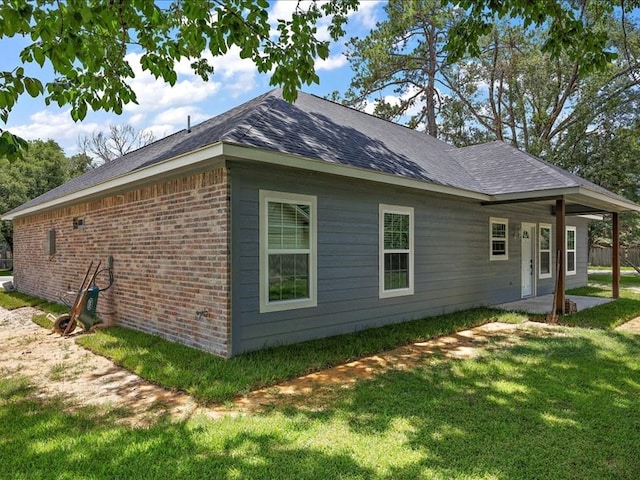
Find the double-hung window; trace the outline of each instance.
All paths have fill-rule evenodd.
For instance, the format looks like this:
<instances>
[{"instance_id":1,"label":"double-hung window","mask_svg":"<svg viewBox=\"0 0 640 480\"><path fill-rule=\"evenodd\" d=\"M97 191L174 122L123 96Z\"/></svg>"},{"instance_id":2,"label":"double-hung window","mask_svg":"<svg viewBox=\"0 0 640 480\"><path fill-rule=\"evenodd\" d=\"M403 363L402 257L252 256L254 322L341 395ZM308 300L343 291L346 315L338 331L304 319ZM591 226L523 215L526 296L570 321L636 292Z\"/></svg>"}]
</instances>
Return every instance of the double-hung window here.
<instances>
[{"instance_id":1,"label":"double-hung window","mask_svg":"<svg viewBox=\"0 0 640 480\"><path fill-rule=\"evenodd\" d=\"M490 217L490 261L499 260L508 260L508 219Z\"/></svg>"},{"instance_id":2,"label":"double-hung window","mask_svg":"<svg viewBox=\"0 0 640 480\"><path fill-rule=\"evenodd\" d=\"M414 294L414 227L413 223L414 211L412 207L405 207L380 204L379 209L379 295L382 298Z\"/></svg>"},{"instance_id":3,"label":"double-hung window","mask_svg":"<svg viewBox=\"0 0 640 480\"><path fill-rule=\"evenodd\" d=\"M566 228L566 275L576 275L576 227L570 226Z\"/></svg>"},{"instance_id":4,"label":"double-hung window","mask_svg":"<svg viewBox=\"0 0 640 480\"><path fill-rule=\"evenodd\" d=\"M317 243L316 224L316 197L312 196L266 191L260 190L260 312L267 312L317 306L316 270L316 247Z\"/></svg>"},{"instance_id":5,"label":"double-hung window","mask_svg":"<svg viewBox=\"0 0 640 480\"><path fill-rule=\"evenodd\" d=\"M551 237L551 224L539 224L539 279L552 278L553 274L552 272Z\"/></svg>"}]
</instances>

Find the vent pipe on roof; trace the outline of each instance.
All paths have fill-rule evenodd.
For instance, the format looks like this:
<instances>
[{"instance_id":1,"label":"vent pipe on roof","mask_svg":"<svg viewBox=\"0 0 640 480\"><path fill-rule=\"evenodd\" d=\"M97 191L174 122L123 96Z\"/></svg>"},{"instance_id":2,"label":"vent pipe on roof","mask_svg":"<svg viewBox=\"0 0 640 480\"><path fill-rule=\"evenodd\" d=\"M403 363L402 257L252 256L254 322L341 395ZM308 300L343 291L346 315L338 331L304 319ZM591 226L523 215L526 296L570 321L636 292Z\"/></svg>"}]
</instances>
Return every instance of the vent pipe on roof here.
<instances>
[{"instance_id":1,"label":"vent pipe on roof","mask_svg":"<svg viewBox=\"0 0 640 480\"><path fill-rule=\"evenodd\" d=\"M187 133L190 133L191 131L191 124L190 115L188 115L187 118Z\"/></svg>"}]
</instances>

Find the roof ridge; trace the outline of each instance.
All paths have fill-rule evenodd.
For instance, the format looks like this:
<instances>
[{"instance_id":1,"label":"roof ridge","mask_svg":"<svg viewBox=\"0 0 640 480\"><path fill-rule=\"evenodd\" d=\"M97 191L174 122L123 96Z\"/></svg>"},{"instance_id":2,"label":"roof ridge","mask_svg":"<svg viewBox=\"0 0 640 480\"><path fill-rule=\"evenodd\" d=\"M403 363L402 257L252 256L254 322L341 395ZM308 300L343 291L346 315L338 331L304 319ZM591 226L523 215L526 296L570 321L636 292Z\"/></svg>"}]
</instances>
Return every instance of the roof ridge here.
<instances>
[{"instance_id":1,"label":"roof ridge","mask_svg":"<svg viewBox=\"0 0 640 480\"><path fill-rule=\"evenodd\" d=\"M261 118L265 117L263 114L267 103L278 100L281 96L281 89L272 89L272 90L264 94L256 107L243 118L246 120L256 117ZM229 129L222 137L226 136L235 131L238 132L238 141L248 136L250 132L255 128L255 123L247 121L248 125L244 126L241 124L237 125L233 128ZM245 128L244 132L241 131L243 127ZM276 95L277 91L280 95Z\"/></svg>"},{"instance_id":2,"label":"roof ridge","mask_svg":"<svg viewBox=\"0 0 640 480\"><path fill-rule=\"evenodd\" d=\"M570 172L559 169L543 159L533 155L527 152L511 146L502 141L501 143L508 147L513 148L524 154L528 162L533 165L535 164L539 164L543 167L545 172L551 175L555 178L559 180L567 180L567 173L570 177L574 176ZM576 182L574 178L569 178L572 182L578 185L580 184L580 182Z\"/></svg>"}]
</instances>

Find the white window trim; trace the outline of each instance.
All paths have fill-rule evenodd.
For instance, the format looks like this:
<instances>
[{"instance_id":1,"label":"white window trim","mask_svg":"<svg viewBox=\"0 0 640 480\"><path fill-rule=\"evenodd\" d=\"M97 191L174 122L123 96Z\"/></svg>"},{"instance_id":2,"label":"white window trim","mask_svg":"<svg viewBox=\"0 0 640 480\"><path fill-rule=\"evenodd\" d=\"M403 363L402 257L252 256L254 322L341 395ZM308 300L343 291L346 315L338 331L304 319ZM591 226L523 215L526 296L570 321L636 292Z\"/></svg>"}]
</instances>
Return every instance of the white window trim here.
<instances>
[{"instance_id":1,"label":"white window trim","mask_svg":"<svg viewBox=\"0 0 640 480\"><path fill-rule=\"evenodd\" d=\"M379 298L389 298L414 294L414 208L384 204L379 204ZM387 213L409 215L409 250L390 250L387 252L409 253L408 263L409 273L409 288L386 290L384 289L384 279L385 269L384 256L387 251L384 247L384 214Z\"/></svg>"},{"instance_id":2,"label":"white window trim","mask_svg":"<svg viewBox=\"0 0 640 480\"><path fill-rule=\"evenodd\" d=\"M577 242L578 240L577 235L577 228L574 226L567 226L565 234L565 271L567 276L572 275L577 275ZM574 249L570 250L568 248L568 234L567 232L572 231L574 232ZM568 262L569 252L573 252L574 260L574 270L569 271L568 266Z\"/></svg>"},{"instance_id":3,"label":"white window trim","mask_svg":"<svg viewBox=\"0 0 640 480\"><path fill-rule=\"evenodd\" d=\"M280 311L317 306L317 196L260 190L259 195L259 253L260 313ZM311 214L309 236L310 240L309 249L309 298L292 300L269 301L269 259L267 217L267 203L271 202L306 204L309 205ZM301 252L284 250L283 253L299 253Z\"/></svg>"},{"instance_id":4,"label":"white window trim","mask_svg":"<svg viewBox=\"0 0 640 480\"><path fill-rule=\"evenodd\" d=\"M553 232L551 224L544 223L540 223L539 226L538 252L539 278L544 279L553 278L553 261L552 248ZM541 249L542 241L542 229L549 229L549 247L548 252L549 254L549 273L542 273L542 253L548 251Z\"/></svg>"},{"instance_id":5,"label":"white window trim","mask_svg":"<svg viewBox=\"0 0 640 480\"><path fill-rule=\"evenodd\" d=\"M501 261L508 260L509 256L509 220L505 218L490 217L489 222L489 255L490 261ZM493 232L492 226L497 223L505 225L505 255L493 255L493 242L494 238L492 234ZM495 238L502 241L502 238Z\"/></svg>"}]
</instances>

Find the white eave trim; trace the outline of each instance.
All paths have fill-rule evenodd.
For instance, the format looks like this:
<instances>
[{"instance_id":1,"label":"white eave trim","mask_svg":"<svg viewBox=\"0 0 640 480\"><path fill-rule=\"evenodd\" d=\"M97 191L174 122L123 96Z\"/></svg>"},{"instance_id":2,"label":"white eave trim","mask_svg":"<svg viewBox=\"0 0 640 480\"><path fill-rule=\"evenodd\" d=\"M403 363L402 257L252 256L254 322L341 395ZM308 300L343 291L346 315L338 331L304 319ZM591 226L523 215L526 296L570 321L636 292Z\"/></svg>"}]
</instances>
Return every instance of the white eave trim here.
<instances>
[{"instance_id":1,"label":"white eave trim","mask_svg":"<svg viewBox=\"0 0 640 480\"><path fill-rule=\"evenodd\" d=\"M547 190L493 195L386 173L373 171L345 165L247 146L219 142L125 174L92 186L19 211L14 214L2 216L2 220L12 220L48 210L56 209L116 192L134 188L171 173L177 173L200 167L206 162L216 159L238 159L288 167L393 185L459 197L484 202L504 202L530 199L534 201L544 198L582 196L603 205L613 206L615 211L640 210L640 205L605 195L583 187L571 187Z\"/></svg>"},{"instance_id":2,"label":"white eave trim","mask_svg":"<svg viewBox=\"0 0 640 480\"><path fill-rule=\"evenodd\" d=\"M636 211L640 212L640 205L624 199L611 197L599 192L590 189L586 187L581 186L579 189L579 195L583 195L598 202L616 206L619 210L616 211Z\"/></svg>"},{"instance_id":3,"label":"white eave trim","mask_svg":"<svg viewBox=\"0 0 640 480\"><path fill-rule=\"evenodd\" d=\"M574 187L559 188L553 189L492 195L489 203L494 202L501 203L521 201L529 199L532 201L539 201L545 199L551 200L561 198L577 203L582 203L588 206L591 205L601 208L605 211L614 211L618 212L627 211L636 211L640 212L640 205L634 203L620 198L615 198L583 186L572 186Z\"/></svg>"},{"instance_id":4,"label":"white eave trim","mask_svg":"<svg viewBox=\"0 0 640 480\"><path fill-rule=\"evenodd\" d=\"M56 209L103 195L111 191L119 191L147 183L151 180L170 173L189 169L216 158L222 159L229 158L252 161L325 173L401 186L483 201L489 200L489 196L481 193L380 172L370 171L354 167L272 151L268 151L255 147L241 146L219 142L202 148L120 176L104 182L19 211L14 214L2 217L3 221L32 215L41 211Z\"/></svg>"},{"instance_id":5,"label":"white eave trim","mask_svg":"<svg viewBox=\"0 0 640 480\"><path fill-rule=\"evenodd\" d=\"M301 169L322 173L400 186L461 197L481 201L487 201L491 199L487 194L429 182L424 180L413 179L396 175L359 168L351 166L272 151L263 150L255 147L250 147L231 144L224 144L224 154L226 158L245 160Z\"/></svg>"}]
</instances>

